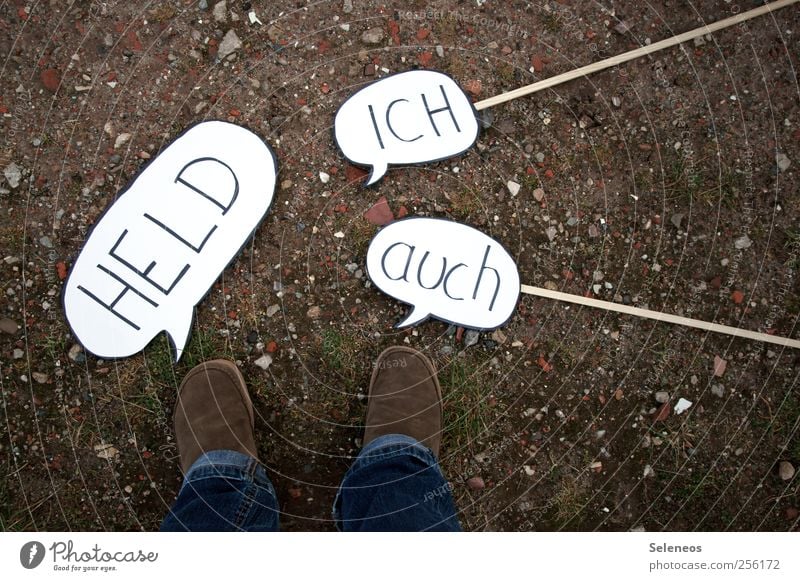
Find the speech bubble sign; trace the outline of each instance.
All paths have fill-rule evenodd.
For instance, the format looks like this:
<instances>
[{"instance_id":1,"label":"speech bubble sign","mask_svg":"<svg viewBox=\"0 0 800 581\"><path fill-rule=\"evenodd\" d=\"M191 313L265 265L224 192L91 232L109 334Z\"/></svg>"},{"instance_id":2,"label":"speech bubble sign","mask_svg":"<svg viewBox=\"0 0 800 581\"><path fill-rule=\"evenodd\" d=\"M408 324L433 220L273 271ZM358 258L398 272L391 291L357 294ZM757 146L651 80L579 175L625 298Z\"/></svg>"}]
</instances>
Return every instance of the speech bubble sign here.
<instances>
[{"instance_id":1,"label":"speech bubble sign","mask_svg":"<svg viewBox=\"0 0 800 581\"><path fill-rule=\"evenodd\" d=\"M400 328L418 324L430 316L452 324L478 330L490 330L504 325L512 315L516 307L521 289L519 273L515 261L499 242L469 226L447 220L432 218L407 218L390 224L378 232L371 242L367 254L367 270L370 280L383 292L412 306L412 310L396 327Z\"/></svg>"},{"instance_id":2,"label":"speech bubble sign","mask_svg":"<svg viewBox=\"0 0 800 581\"><path fill-rule=\"evenodd\" d=\"M475 143L479 130L476 112L469 98L449 75L435 71L417 70L392 75L373 83L357 92L344 102L335 116L334 129L335 141L347 159L355 164L372 167L367 185L373 184L382 178L390 164L415 164L441 160L463 153Z\"/></svg>"},{"instance_id":3,"label":"speech bubble sign","mask_svg":"<svg viewBox=\"0 0 800 581\"><path fill-rule=\"evenodd\" d=\"M63 302L67 320L78 340L90 352L102 358L127 357L140 351L163 329L173 342L178 360L188 339L195 306L245 243L265 215L273 199L277 168L275 156L267 144L249 130L227 122L209 121L195 125L183 133L150 162L118 197L92 229L72 268L64 289Z\"/></svg>"}]
</instances>

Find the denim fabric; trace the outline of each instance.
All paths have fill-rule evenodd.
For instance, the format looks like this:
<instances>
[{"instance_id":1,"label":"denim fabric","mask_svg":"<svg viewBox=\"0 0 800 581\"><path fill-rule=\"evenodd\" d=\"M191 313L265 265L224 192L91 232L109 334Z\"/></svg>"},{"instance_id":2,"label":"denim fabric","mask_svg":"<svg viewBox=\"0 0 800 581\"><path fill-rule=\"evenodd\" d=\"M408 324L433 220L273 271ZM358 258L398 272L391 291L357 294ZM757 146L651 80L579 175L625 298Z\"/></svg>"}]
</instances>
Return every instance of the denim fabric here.
<instances>
[{"instance_id":1,"label":"denim fabric","mask_svg":"<svg viewBox=\"0 0 800 581\"><path fill-rule=\"evenodd\" d=\"M266 532L278 530L279 507L273 487L263 467L254 458L235 451L218 450L202 454L187 473L177 499L161 526L161 531L255 531Z\"/></svg>"},{"instance_id":2,"label":"denim fabric","mask_svg":"<svg viewBox=\"0 0 800 581\"><path fill-rule=\"evenodd\" d=\"M344 478L334 503L334 517L338 530L347 531L460 531L450 485L445 479L431 450L409 436L395 434L378 437L364 447Z\"/></svg>"},{"instance_id":3,"label":"denim fabric","mask_svg":"<svg viewBox=\"0 0 800 581\"><path fill-rule=\"evenodd\" d=\"M432 452L414 439L403 435L385 435L376 439L363 448L344 478L335 500L333 513L337 528L344 531L460 531L450 487L444 477ZM263 468L255 459L237 452L223 450L205 453L190 468L174 505L162 524L161 531L274 531L278 530L278 506L274 490Z\"/></svg>"}]
</instances>

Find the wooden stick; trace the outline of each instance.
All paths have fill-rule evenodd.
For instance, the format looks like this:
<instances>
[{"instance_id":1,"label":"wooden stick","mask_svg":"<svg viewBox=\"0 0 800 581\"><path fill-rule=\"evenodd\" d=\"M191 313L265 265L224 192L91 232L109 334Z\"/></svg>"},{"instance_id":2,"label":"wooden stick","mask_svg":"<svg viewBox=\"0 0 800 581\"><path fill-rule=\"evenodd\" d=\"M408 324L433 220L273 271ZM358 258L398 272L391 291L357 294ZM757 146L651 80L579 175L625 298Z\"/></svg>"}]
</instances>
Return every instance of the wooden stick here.
<instances>
[{"instance_id":1,"label":"wooden stick","mask_svg":"<svg viewBox=\"0 0 800 581\"><path fill-rule=\"evenodd\" d=\"M799 0L779 0L719 21L637 49L626 52L538 82L498 95L485 99L474 104L475 110L481 110L502 103L584 76L591 74L640 57L722 29L730 27L745 21L796 3Z\"/></svg>"},{"instance_id":2,"label":"wooden stick","mask_svg":"<svg viewBox=\"0 0 800 581\"><path fill-rule=\"evenodd\" d=\"M569 302L585 306L607 310L636 316L725 334L800 349L800 341L791 339L703 321L651 310L614 303L526 285L522 285L520 290L524 293L550 299Z\"/></svg>"}]
</instances>

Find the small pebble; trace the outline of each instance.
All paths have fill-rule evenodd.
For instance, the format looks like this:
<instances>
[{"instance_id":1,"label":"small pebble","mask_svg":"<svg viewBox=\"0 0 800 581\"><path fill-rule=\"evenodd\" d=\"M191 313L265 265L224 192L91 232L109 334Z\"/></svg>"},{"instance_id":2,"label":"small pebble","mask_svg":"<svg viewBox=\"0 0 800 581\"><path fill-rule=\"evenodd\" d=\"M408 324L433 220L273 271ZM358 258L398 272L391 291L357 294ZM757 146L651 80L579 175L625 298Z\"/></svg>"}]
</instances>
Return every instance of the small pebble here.
<instances>
[{"instance_id":1,"label":"small pebble","mask_svg":"<svg viewBox=\"0 0 800 581\"><path fill-rule=\"evenodd\" d=\"M323 184L327 184L330 180L330 176L328 173L324 172L319 172L319 176L320 180Z\"/></svg>"},{"instance_id":2,"label":"small pebble","mask_svg":"<svg viewBox=\"0 0 800 581\"><path fill-rule=\"evenodd\" d=\"M680 398L676 404L674 408L676 415L679 415L690 408L694 403L684 398Z\"/></svg>"},{"instance_id":3,"label":"small pebble","mask_svg":"<svg viewBox=\"0 0 800 581\"><path fill-rule=\"evenodd\" d=\"M480 332L470 329L465 332L464 337L464 341L465 347L469 347L477 344L480 336Z\"/></svg>"},{"instance_id":4,"label":"small pebble","mask_svg":"<svg viewBox=\"0 0 800 581\"><path fill-rule=\"evenodd\" d=\"M737 250L741 250L749 248L753 244L749 237L745 234L735 240L734 245Z\"/></svg>"},{"instance_id":5,"label":"small pebble","mask_svg":"<svg viewBox=\"0 0 800 581\"><path fill-rule=\"evenodd\" d=\"M131 137L131 133L120 133L116 138L114 144L114 149L117 149L129 141Z\"/></svg>"},{"instance_id":6,"label":"small pebble","mask_svg":"<svg viewBox=\"0 0 800 581\"><path fill-rule=\"evenodd\" d=\"M520 184L514 181L508 180L507 185L508 190L512 197L514 197L519 193L520 189Z\"/></svg>"},{"instance_id":7,"label":"small pebble","mask_svg":"<svg viewBox=\"0 0 800 581\"><path fill-rule=\"evenodd\" d=\"M787 481L791 480L795 474L795 468L790 462L786 461L781 461L779 465L779 475L782 480Z\"/></svg>"},{"instance_id":8,"label":"small pebble","mask_svg":"<svg viewBox=\"0 0 800 581\"><path fill-rule=\"evenodd\" d=\"M242 43L235 31L231 28L225 35L219 45L217 55L220 61L224 59L238 50L242 48Z\"/></svg>"},{"instance_id":9,"label":"small pebble","mask_svg":"<svg viewBox=\"0 0 800 581\"><path fill-rule=\"evenodd\" d=\"M225 0L215 3L213 10L213 15L215 22L220 23L225 23L227 20L227 5Z\"/></svg>"},{"instance_id":10,"label":"small pebble","mask_svg":"<svg viewBox=\"0 0 800 581\"><path fill-rule=\"evenodd\" d=\"M780 172L786 171L790 167L791 163L790 159L783 153L777 153L776 156L776 161L778 168Z\"/></svg>"},{"instance_id":11,"label":"small pebble","mask_svg":"<svg viewBox=\"0 0 800 581\"><path fill-rule=\"evenodd\" d=\"M70 360L76 363L81 363L85 362L85 355L83 354L81 345L76 343L72 345L68 352L68 356Z\"/></svg>"},{"instance_id":12,"label":"small pebble","mask_svg":"<svg viewBox=\"0 0 800 581\"><path fill-rule=\"evenodd\" d=\"M267 370L273 362L273 358L267 354L265 354L253 362L258 367L264 370Z\"/></svg>"},{"instance_id":13,"label":"small pebble","mask_svg":"<svg viewBox=\"0 0 800 581\"><path fill-rule=\"evenodd\" d=\"M7 182L12 189L16 189L19 185L20 181L22 177L21 171L17 164L12 162L4 170L4 176Z\"/></svg>"},{"instance_id":14,"label":"small pebble","mask_svg":"<svg viewBox=\"0 0 800 581\"><path fill-rule=\"evenodd\" d=\"M7 334L15 334L18 332L19 326L16 322L8 318L2 318L0 321L0 331Z\"/></svg>"},{"instance_id":15,"label":"small pebble","mask_svg":"<svg viewBox=\"0 0 800 581\"><path fill-rule=\"evenodd\" d=\"M656 402L661 404L665 403L670 400L669 399L669 393L665 391L658 391L660 392L656 392L655 397Z\"/></svg>"},{"instance_id":16,"label":"small pebble","mask_svg":"<svg viewBox=\"0 0 800 581\"><path fill-rule=\"evenodd\" d=\"M469 478L467 482L468 487L472 490L481 490L485 488L485 483L483 479L478 476Z\"/></svg>"},{"instance_id":17,"label":"small pebble","mask_svg":"<svg viewBox=\"0 0 800 581\"><path fill-rule=\"evenodd\" d=\"M362 34L361 39L365 44L371 45L375 45L380 44L383 39L385 35L383 29L378 27L374 27L367 30Z\"/></svg>"},{"instance_id":18,"label":"small pebble","mask_svg":"<svg viewBox=\"0 0 800 581\"><path fill-rule=\"evenodd\" d=\"M321 308L318 306L313 306L308 309L308 310L306 314L308 318L312 319L318 319L321 315Z\"/></svg>"}]
</instances>

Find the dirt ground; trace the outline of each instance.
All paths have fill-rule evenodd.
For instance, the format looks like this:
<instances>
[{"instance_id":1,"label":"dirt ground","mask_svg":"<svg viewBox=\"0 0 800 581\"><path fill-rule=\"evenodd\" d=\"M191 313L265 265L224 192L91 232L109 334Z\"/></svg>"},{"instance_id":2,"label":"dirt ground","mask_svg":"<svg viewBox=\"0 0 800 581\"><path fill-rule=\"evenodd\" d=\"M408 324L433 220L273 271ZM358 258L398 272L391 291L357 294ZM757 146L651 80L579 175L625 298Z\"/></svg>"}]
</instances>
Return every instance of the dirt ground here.
<instances>
[{"instance_id":1,"label":"dirt ground","mask_svg":"<svg viewBox=\"0 0 800 581\"><path fill-rule=\"evenodd\" d=\"M432 320L405 332L393 329L407 308L370 285L364 272L367 243L379 228L364 216L384 196L394 215L443 217L468 224L501 241L518 262L521 282L799 339L800 95L797 76L800 11L796 6L586 78L485 110L477 145L457 158L417 167L394 167L376 187L364 188L365 172L344 161L331 136L337 106L362 86L388 74L422 67L449 73L476 101L758 6L748 0L578 1L291 2L93 1L0 3L2 149L0 153L0 283L2 424L0 442L0 530L156 530L181 483L171 422L177 384L197 361L223 356L235 360L247 378L256 408L259 451L278 492L283 530L334 530L329 514L336 487L359 448L371 362L385 346L408 343L436 361L444 391L446 424L441 459L466 530L695 530L798 531L800 443L800 354L797 350L524 296L506 327L480 336ZM265 138L278 156L279 172L274 204L255 234L197 307L191 342L177 365L165 334L131 358L105 362L85 353L67 327L60 299L63 283L93 223L143 165L191 123L217 118L244 125ZM693 404L680 415L673 409L681 397ZM512 197L507 181L521 185Z\"/></svg>"}]
</instances>

